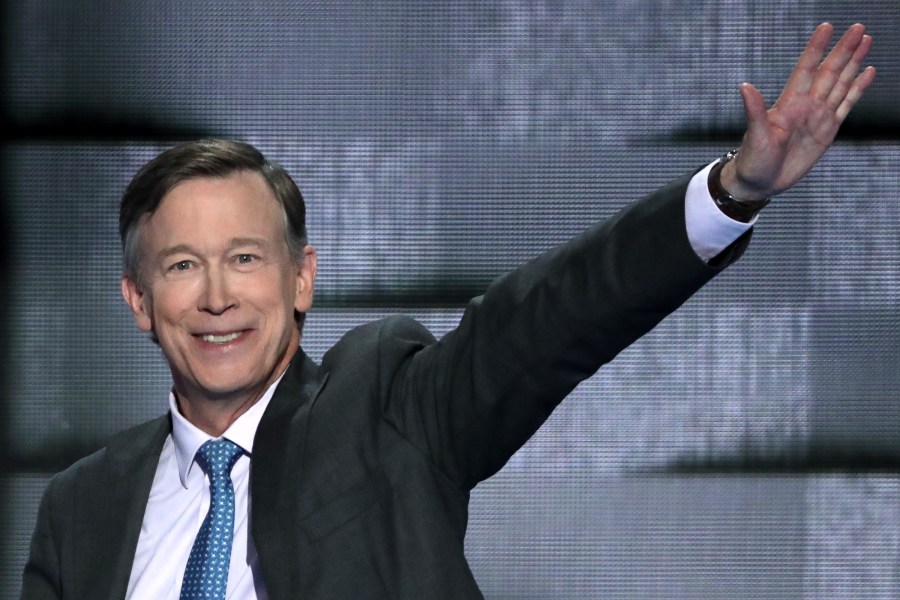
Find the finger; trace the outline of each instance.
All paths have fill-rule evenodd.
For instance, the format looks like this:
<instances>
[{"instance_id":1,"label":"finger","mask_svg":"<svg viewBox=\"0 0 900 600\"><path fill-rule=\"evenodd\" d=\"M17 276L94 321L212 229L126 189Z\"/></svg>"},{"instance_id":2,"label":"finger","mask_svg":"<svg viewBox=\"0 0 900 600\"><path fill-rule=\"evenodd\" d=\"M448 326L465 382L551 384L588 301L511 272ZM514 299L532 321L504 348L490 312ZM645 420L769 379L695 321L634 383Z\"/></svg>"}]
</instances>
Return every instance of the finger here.
<instances>
[{"instance_id":1,"label":"finger","mask_svg":"<svg viewBox=\"0 0 900 600\"><path fill-rule=\"evenodd\" d=\"M839 121L842 122L856 103L875 79L876 69L870 65L858 75L846 96L836 111L836 115Z\"/></svg>"},{"instance_id":2,"label":"finger","mask_svg":"<svg viewBox=\"0 0 900 600\"><path fill-rule=\"evenodd\" d=\"M795 93L800 94L806 94L810 89L825 50L831 38L834 29L829 23L822 23L814 31L807 44L785 86L782 96Z\"/></svg>"},{"instance_id":3,"label":"finger","mask_svg":"<svg viewBox=\"0 0 900 600\"><path fill-rule=\"evenodd\" d=\"M743 102L747 123L747 132L751 139L764 139L767 133L768 127L768 118L765 100L761 92L753 85L745 82L741 86L740 91Z\"/></svg>"},{"instance_id":4,"label":"finger","mask_svg":"<svg viewBox=\"0 0 900 600\"><path fill-rule=\"evenodd\" d=\"M830 93L825 103L833 109L838 107L843 101L851 86L856 79L860 68L872 44L872 37L865 35L856 49L851 60L847 63Z\"/></svg>"},{"instance_id":5,"label":"finger","mask_svg":"<svg viewBox=\"0 0 900 600\"><path fill-rule=\"evenodd\" d=\"M815 98L824 98L828 97L847 65L852 62L858 49L866 37L864 33L865 27L858 23L853 25L848 29L818 68L810 89L810 94Z\"/></svg>"}]
</instances>

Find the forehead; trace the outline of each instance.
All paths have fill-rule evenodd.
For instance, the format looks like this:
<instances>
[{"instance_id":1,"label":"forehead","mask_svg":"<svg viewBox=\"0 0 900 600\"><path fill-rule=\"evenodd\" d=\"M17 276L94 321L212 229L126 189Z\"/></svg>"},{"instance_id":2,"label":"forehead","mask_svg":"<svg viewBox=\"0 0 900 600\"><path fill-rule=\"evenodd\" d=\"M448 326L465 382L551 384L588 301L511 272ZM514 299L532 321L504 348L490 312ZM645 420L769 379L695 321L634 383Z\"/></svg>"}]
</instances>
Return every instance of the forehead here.
<instances>
[{"instance_id":1,"label":"forehead","mask_svg":"<svg viewBox=\"0 0 900 600\"><path fill-rule=\"evenodd\" d=\"M146 251L159 251L173 245L196 245L200 247L212 247L222 240L237 237L255 237L273 241L284 240L284 220L282 208L262 175L255 172L243 171L224 177L203 177L189 179L179 183L165 194L155 212L148 216L143 225L143 235Z\"/></svg>"}]
</instances>

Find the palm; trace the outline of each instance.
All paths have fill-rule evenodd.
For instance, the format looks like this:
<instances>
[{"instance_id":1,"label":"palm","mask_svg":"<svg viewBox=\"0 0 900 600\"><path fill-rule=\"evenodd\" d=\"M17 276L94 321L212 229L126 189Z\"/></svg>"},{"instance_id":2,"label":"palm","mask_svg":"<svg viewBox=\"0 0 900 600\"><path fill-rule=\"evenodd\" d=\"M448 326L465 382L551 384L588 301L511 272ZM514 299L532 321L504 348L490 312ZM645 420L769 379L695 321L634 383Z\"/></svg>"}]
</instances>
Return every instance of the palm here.
<instances>
[{"instance_id":1,"label":"palm","mask_svg":"<svg viewBox=\"0 0 900 600\"><path fill-rule=\"evenodd\" d=\"M750 199L772 196L791 187L811 169L831 144L843 120L874 78L875 70L869 67L860 72L860 67L871 45L871 38L864 34L864 27L858 24L850 27L823 62L822 57L832 34L832 26L824 23L816 29L777 102L767 111L762 95L751 84L744 84L741 91L748 121L748 127L738 157L735 161L734 184L732 192L735 196Z\"/></svg>"}]
</instances>

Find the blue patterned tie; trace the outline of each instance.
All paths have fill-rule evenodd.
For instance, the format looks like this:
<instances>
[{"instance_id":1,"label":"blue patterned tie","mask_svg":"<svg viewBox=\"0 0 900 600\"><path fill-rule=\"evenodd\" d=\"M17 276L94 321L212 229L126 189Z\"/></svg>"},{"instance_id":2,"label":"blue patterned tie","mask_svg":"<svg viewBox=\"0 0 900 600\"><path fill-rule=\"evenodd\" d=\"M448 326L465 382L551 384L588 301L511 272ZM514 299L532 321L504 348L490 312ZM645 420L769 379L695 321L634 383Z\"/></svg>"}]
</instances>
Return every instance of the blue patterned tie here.
<instances>
[{"instance_id":1,"label":"blue patterned tie","mask_svg":"<svg viewBox=\"0 0 900 600\"><path fill-rule=\"evenodd\" d=\"M210 506L192 547L185 571L180 596L180 600L223 600L225 596L232 547L234 520L234 492L230 474L231 469L242 451L237 445L225 439L207 441L197 452L197 461L210 478Z\"/></svg>"}]
</instances>

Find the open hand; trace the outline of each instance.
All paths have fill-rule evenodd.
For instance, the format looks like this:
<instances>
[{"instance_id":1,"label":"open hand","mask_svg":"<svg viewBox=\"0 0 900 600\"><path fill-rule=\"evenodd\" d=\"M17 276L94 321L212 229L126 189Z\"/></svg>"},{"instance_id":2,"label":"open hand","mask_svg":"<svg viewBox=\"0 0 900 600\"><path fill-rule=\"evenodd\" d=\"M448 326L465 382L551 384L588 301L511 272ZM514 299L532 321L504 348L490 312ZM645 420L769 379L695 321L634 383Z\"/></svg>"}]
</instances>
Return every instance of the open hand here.
<instances>
[{"instance_id":1,"label":"open hand","mask_svg":"<svg viewBox=\"0 0 900 600\"><path fill-rule=\"evenodd\" d=\"M876 70L871 66L859 71L872 43L872 38L864 33L865 27L860 24L852 25L823 61L822 57L832 36L833 26L824 22L816 28L776 103L767 111L763 95L750 83L741 84L741 92L748 124L738 156L724 167L721 174L721 183L731 195L741 200L755 200L770 197L791 187L813 167L831 144L843 120L874 79Z\"/></svg>"}]
</instances>

